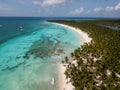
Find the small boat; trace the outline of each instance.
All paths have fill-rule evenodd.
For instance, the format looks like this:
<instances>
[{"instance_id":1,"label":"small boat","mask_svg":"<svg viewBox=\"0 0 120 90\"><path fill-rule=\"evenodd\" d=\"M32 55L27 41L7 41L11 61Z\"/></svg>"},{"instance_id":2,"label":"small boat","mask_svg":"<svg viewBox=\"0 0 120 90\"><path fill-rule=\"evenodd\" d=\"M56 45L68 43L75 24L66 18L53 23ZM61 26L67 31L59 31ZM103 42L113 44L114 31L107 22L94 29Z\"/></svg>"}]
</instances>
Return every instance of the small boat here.
<instances>
[{"instance_id":1,"label":"small boat","mask_svg":"<svg viewBox=\"0 0 120 90\"><path fill-rule=\"evenodd\" d=\"M20 27L21 28L23 28L21 24Z\"/></svg>"},{"instance_id":2,"label":"small boat","mask_svg":"<svg viewBox=\"0 0 120 90\"><path fill-rule=\"evenodd\" d=\"M54 76L51 81L51 84L54 85Z\"/></svg>"},{"instance_id":3,"label":"small boat","mask_svg":"<svg viewBox=\"0 0 120 90\"><path fill-rule=\"evenodd\" d=\"M23 31L21 30L25 30L21 28L20 30Z\"/></svg>"},{"instance_id":4,"label":"small boat","mask_svg":"<svg viewBox=\"0 0 120 90\"><path fill-rule=\"evenodd\" d=\"M24 27L20 26L20 30L23 30L23 28Z\"/></svg>"}]
</instances>

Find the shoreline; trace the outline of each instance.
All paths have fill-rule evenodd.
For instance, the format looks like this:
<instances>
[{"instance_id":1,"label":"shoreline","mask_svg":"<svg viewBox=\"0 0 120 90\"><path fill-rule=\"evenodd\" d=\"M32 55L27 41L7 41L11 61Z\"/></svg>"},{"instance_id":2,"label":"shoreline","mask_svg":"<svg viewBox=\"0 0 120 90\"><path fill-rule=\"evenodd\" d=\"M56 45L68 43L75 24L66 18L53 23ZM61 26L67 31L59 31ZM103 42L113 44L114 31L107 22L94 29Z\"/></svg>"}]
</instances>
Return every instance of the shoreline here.
<instances>
[{"instance_id":1,"label":"shoreline","mask_svg":"<svg viewBox=\"0 0 120 90\"><path fill-rule=\"evenodd\" d=\"M59 76L60 86L60 90L73 90L74 88L74 86L69 82L70 83L66 83L69 78L67 80L65 74L64 73L66 69L66 67L61 63L58 64L59 70ZM51 22L54 24L62 26L74 31L80 35L83 39L83 40L82 44L86 42L87 43L91 41L93 39L89 37L87 33L84 32L80 29L67 25L58 23L55 23Z\"/></svg>"},{"instance_id":2,"label":"shoreline","mask_svg":"<svg viewBox=\"0 0 120 90\"><path fill-rule=\"evenodd\" d=\"M80 35L83 39L83 43L87 42L85 43L87 43L91 41L93 39L89 37L87 33L78 28L73 27L68 25L57 23L55 23L51 22L54 24L62 26L74 31Z\"/></svg>"}]
</instances>

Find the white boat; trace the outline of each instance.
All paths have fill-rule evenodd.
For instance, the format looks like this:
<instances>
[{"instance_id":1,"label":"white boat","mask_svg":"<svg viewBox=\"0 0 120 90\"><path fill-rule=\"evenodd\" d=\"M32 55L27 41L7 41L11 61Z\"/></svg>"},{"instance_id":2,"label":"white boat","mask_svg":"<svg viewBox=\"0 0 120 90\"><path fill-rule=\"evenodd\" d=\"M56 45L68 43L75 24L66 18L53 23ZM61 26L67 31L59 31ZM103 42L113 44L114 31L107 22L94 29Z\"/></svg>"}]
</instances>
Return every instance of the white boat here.
<instances>
[{"instance_id":1,"label":"white boat","mask_svg":"<svg viewBox=\"0 0 120 90\"><path fill-rule=\"evenodd\" d=\"M21 25L20 28L21 32L23 29L23 27Z\"/></svg>"},{"instance_id":2,"label":"white boat","mask_svg":"<svg viewBox=\"0 0 120 90\"><path fill-rule=\"evenodd\" d=\"M24 29L19 29L22 31Z\"/></svg>"},{"instance_id":3,"label":"white boat","mask_svg":"<svg viewBox=\"0 0 120 90\"><path fill-rule=\"evenodd\" d=\"M21 29L24 27L20 26Z\"/></svg>"},{"instance_id":4,"label":"white boat","mask_svg":"<svg viewBox=\"0 0 120 90\"><path fill-rule=\"evenodd\" d=\"M54 76L51 81L51 84L54 85Z\"/></svg>"}]
</instances>

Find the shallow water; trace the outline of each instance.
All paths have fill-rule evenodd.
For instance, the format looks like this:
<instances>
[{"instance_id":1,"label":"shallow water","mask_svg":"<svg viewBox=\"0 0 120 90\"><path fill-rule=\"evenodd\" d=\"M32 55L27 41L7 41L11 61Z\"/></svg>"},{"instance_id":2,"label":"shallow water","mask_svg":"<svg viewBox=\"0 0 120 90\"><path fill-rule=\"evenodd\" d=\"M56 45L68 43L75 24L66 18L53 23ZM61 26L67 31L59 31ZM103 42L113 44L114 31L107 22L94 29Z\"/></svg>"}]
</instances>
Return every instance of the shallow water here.
<instances>
[{"instance_id":1,"label":"shallow water","mask_svg":"<svg viewBox=\"0 0 120 90\"><path fill-rule=\"evenodd\" d=\"M2 40L1 38L0 51L0 90L59 90L58 71L58 63L62 61L65 56L70 54L75 48L79 47L82 42L82 38L75 32L64 27L46 22L42 21L38 22L39 21L30 23L30 21L26 21L24 24L21 20L16 26L14 21L12 26L10 23L3 22L5 23L0 22L0 24L2 24L2 29L0 26L0 30L2 33L6 33L9 29L10 33L9 34L5 36L1 34ZM19 28L16 32L16 27L22 25L23 30L20 33L21 28ZM52 85L52 78L56 79L54 85ZM9 24L11 28L8 28Z\"/></svg>"}]
</instances>

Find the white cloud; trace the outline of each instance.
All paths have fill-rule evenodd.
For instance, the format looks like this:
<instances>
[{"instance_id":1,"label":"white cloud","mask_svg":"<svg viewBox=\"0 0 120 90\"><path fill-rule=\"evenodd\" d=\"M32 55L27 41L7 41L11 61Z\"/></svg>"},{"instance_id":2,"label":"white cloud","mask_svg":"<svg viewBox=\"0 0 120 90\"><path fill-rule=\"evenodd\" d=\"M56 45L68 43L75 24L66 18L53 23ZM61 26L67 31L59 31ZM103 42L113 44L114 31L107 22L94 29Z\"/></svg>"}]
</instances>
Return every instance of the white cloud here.
<instances>
[{"instance_id":1,"label":"white cloud","mask_svg":"<svg viewBox=\"0 0 120 90\"><path fill-rule=\"evenodd\" d=\"M92 12L89 10L85 13L88 14Z\"/></svg>"},{"instance_id":2,"label":"white cloud","mask_svg":"<svg viewBox=\"0 0 120 90\"><path fill-rule=\"evenodd\" d=\"M120 10L120 3L119 3L115 6L115 10Z\"/></svg>"},{"instance_id":3,"label":"white cloud","mask_svg":"<svg viewBox=\"0 0 120 90\"><path fill-rule=\"evenodd\" d=\"M107 12L116 11L120 10L120 3L119 3L115 6L107 6L105 9Z\"/></svg>"},{"instance_id":4,"label":"white cloud","mask_svg":"<svg viewBox=\"0 0 120 90\"><path fill-rule=\"evenodd\" d=\"M99 7L94 8L93 11L96 12L102 12L100 11L109 12L115 12L119 10L120 10L120 3L116 4L118 5L112 6L108 6L103 8Z\"/></svg>"},{"instance_id":5,"label":"white cloud","mask_svg":"<svg viewBox=\"0 0 120 90\"><path fill-rule=\"evenodd\" d=\"M41 2L39 1L34 0L31 2L35 5L41 5Z\"/></svg>"},{"instance_id":6,"label":"white cloud","mask_svg":"<svg viewBox=\"0 0 120 90\"><path fill-rule=\"evenodd\" d=\"M74 15L78 15L84 12L84 9L82 8L78 8L80 9L76 9L70 12L70 14Z\"/></svg>"},{"instance_id":7,"label":"white cloud","mask_svg":"<svg viewBox=\"0 0 120 90\"><path fill-rule=\"evenodd\" d=\"M54 6L64 4L68 1L66 0L44 0L41 2L37 0L33 0L32 3L36 5L39 5L43 7Z\"/></svg>"},{"instance_id":8,"label":"white cloud","mask_svg":"<svg viewBox=\"0 0 120 90\"><path fill-rule=\"evenodd\" d=\"M45 7L48 6L53 6L63 4L65 4L67 0L44 0L41 5L44 7L45 5Z\"/></svg>"},{"instance_id":9,"label":"white cloud","mask_svg":"<svg viewBox=\"0 0 120 90\"><path fill-rule=\"evenodd\" d=\"M105 9L107 12L112 11L114 11L114 7L107 6Z\"/></svg>"},{"instance_id":10,"label":"white cloud","mask_svg":"<svg viewBox=\"0 0 120 90\"><path fill-rule=\"evenodd\" d=\"M94 8L93 12L94 10L94 12L98 12L103 10L103 8L99 7L98 8Z\"/></svg>"}]
</instances>

